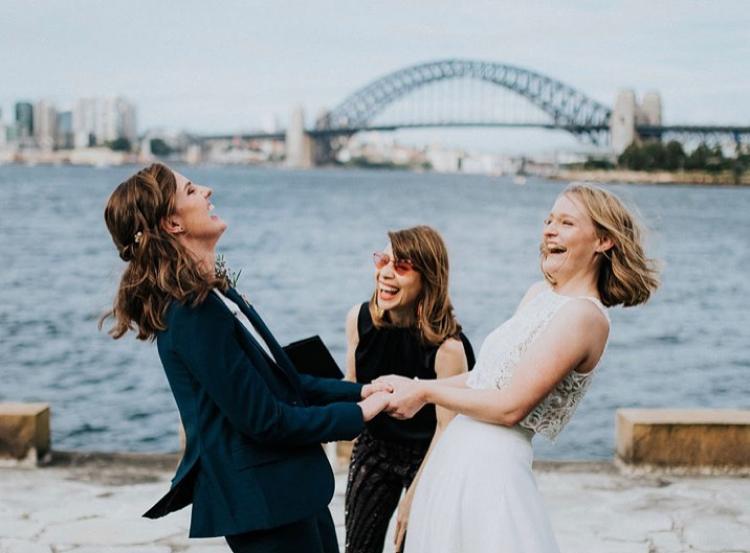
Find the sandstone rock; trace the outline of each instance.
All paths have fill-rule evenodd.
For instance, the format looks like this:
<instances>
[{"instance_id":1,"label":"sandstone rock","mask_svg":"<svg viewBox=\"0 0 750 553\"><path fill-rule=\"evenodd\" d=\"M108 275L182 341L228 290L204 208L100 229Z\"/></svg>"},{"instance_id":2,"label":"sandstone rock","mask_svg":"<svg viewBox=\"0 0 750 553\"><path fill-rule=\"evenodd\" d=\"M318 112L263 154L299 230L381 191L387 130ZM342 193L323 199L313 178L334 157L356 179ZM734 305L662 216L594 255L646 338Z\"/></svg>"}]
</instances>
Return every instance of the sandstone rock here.
<instances>
[{"instance_id":1,"label":"sandstone rock","mask_svg":"<svg viewBox=\"0 0 750 553\"><path fill-rule=\"evenodd\" d=\"M673 467L683 467L699 469L735 470L750 469L750 410L674 409L620 409L616 417L617 457L626 464L668 468Z\"/></svg>"},{"instance_id":2,"label":"sandstone rock","mask_svg":"<svg viewBox=\"0 0 750 553\"><path fill-rule=\"evenodd\" d=\"M51 445L50 434L50 410L48 404L42 403L0 403L0 460L34 464L45 459L49 453Z\"/></svg>"}]
</instances>

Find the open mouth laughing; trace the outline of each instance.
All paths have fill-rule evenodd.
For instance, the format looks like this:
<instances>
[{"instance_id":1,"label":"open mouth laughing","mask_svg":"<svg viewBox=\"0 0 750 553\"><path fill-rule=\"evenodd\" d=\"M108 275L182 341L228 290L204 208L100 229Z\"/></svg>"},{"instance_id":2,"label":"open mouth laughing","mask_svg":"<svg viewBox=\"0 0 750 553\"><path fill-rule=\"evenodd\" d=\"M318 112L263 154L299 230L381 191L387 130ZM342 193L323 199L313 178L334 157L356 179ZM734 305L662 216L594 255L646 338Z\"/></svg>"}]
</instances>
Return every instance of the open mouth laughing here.
<instances>
[{"instance_id":1,"label":"open mouth laughing","mask_svg":"<svg viewBox=\"0 0 750 553\"><path fill-rule=\"evenodd\" d=\"M542 251L545 256L550 255L564 254L567 250L567 248L558 244L548 243L542 245Z\"/></svg>"},{"instance_id":2,"label":"open mouth laughing","mask_svg":"<svg viewBox=\"0 0 750 553\"><path fill-rule=\"evenodd\" d=\"M382 283L381 281L378 286L378 292L381 299L386 300L390 300L396 297L396 296L400 290L400 288Z\"/></svg>"}]
</instances>

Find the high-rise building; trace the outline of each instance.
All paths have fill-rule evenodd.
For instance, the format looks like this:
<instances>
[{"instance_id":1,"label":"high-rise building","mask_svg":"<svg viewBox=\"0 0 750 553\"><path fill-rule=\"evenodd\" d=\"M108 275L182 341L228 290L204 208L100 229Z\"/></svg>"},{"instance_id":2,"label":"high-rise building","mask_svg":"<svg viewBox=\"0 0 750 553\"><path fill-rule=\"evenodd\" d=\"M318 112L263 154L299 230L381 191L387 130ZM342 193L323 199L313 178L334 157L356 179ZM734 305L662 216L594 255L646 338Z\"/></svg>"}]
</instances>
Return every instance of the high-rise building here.
<instances>
[{"instance_id":1,"label":"high-rise building","mask_svg":"<svg viewBox=\"0 0 750 553\"><path fill-rule=\"evenodd\" d=\"M84 98L77 101L73 109L72 120L74 139L74 147L79 148L85 148L96 145L96 137L97 103L95 99L91 98Z\"/></svg>"},{"instance_id":2,"label":"high-rise building","mask_svg":"<svg viewBox=\"0 0 750 553\"><path fill-rule=\"evenodd\" d=\"M50 150L55 147L57 115L56 108L50 101L44 100L40 100L34 105L33 116L33 132L34 138L38 147L44 150Z\"/></svg>"},{"instance_id":3,"label":"high-rise building","mask_svg":"<svg viewBox=\"0 0 750 553\"><path fill-rule=\"evenodd\" d=\"M65 111L57 113L56 136L55 146L59 149L71 149L74 145L74 139L72 119L72 111Z\"/></svg>"},{"instance_id":4,"label":"high-rise building","mask_svg":"<svg viewBox=\"0 0 750 553\"><path fill-rule=\"evenodd\" d=\"M122 98L86 98L78 100L74 108L72 121L75 147L102 146L120 138L127 138L133 146L137 140L136 115L135 106Z\"/></svg>"},{"instance_id":5,"label":"high-rise building","mask_svg":"<svg viewBox=\"0 0 750 553\"><path fill-rule=\"evenodd\" d=\"M119 132L121 136L128 139L132 146L136 144L138 136L137 129L137 120L136 109L134 105L123 98L119 99L118 110L120 117L120 127Z\"/></svg>"},{"instance_id":6,"label":"high-rise building","mask_svg":"<svg viewBox=\"0 0 750 553\"><path fill-rule=\"evenodd\" d=\"M33 107L31 103L27 102L17 102L15 105L15 121L16 131L19 141L24 142L29 141L33 135Z\"/></svg>"}]
</instances>

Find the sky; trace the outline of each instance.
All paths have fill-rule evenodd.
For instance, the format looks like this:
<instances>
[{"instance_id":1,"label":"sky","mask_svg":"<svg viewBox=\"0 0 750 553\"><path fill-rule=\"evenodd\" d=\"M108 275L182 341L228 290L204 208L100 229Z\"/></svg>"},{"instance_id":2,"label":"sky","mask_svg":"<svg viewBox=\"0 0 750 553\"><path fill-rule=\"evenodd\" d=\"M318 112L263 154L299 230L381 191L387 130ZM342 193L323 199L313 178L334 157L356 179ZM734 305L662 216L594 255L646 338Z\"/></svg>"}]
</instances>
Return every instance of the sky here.
<instances>
[{"instance_id":1,"label":"sky","mask_svg":"<svg viewBox=\"0 0 750 553\"><path fill-rule=\"evenodd\" d=\"M285 122L294 106L303 106L309 121L323 109L334 107L354 91L381 76L416 63L449 58L473 59L514 64L556 78L611 106L619 89L633 88L639 96L652 89L661 93L665 123L716 123L750 125L750 8L746 0L614 1L593 0L541 1L362 1L184 1L2 0L0 4L0 106L7 124L15 101L48 98L64 109L79 97L122 95L137 104L139 132L151 128L183 129L199 133L231 133L255 129L275 119ZM478 144L491 143L496 150L573 148L576 142L563 133L545 131L467 130L398 133L406 141L432 140Z\"/></svg>"}]
</instances>

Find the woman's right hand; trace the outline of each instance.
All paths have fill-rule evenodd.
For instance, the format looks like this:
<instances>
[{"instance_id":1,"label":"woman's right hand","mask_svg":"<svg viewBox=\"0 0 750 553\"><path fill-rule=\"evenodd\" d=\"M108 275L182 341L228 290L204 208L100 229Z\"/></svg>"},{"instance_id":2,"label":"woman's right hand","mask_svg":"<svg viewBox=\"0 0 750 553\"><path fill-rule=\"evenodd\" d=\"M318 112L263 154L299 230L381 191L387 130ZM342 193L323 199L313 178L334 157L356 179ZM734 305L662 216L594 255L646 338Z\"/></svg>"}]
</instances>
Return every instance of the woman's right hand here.
<instances>
[{"instance_id":1,"label":"woman's right hand","mask_svg":"<svg viewBox=\"0 0 750 553\"><path fill-rule=\"evenodd\" d=\"M393 393L391 393L380 391L368 396L367 398L359 402L358 404L362 410L364 422L367 422L371 420L388 406Z\"/></svg>"}]
</instances>

